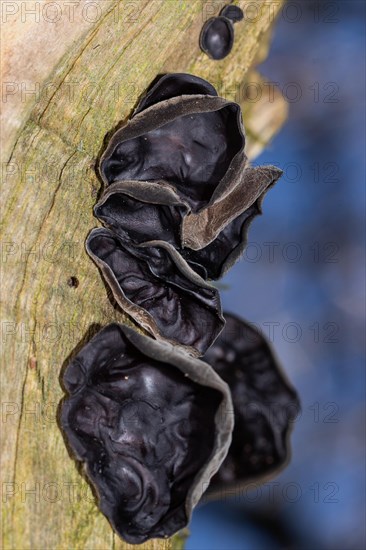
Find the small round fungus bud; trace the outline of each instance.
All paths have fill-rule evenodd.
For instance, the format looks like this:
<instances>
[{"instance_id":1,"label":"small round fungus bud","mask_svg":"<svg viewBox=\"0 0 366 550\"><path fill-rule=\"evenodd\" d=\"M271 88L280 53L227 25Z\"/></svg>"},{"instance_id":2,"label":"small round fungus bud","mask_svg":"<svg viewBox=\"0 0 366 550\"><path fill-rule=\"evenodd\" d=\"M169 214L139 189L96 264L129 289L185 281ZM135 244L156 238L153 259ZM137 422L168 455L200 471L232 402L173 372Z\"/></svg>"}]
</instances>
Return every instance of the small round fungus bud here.
<instances>
[{"instance_id":1,"label":"small round fungus bud","mask_svg":"<svg viewBox=\"0 0 366 550\"><path fill-rule=\"evenodd\" d=\"M243 12L239 6L233 5L227 5L220 11L220 16L225 17L230 20L234 23L238 22L242 20L244 16Z\"/></svg>"},{"instance_id":2,"label":"small round fungus bud","mask_svg":"<svg viewBox=\"0 0 366 550\"><path fill-rule=\"evenodd\" d=\"M228 18L220 16L209 19L205 24L202 29L200 37L200 47L208 56L215 60L219 60L225 58L230 52L233 45L234 35L233 24Z\"/></svg>"}]
</instances>

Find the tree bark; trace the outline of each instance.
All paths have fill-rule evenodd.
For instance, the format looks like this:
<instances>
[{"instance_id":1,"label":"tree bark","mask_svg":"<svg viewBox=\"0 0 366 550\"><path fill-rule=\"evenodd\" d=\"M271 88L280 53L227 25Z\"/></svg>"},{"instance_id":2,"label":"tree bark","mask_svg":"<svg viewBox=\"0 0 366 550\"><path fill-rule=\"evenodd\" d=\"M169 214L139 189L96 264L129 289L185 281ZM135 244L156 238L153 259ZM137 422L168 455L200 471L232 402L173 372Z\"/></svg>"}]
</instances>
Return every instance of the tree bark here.
<instances>
[{"instance_id":1,"label":"tree bark","mask_svg":"<svg viewBox=\"0 0 366 550\"><path fill-rule=\"evenodd\" d=\"M3 3L19 5L19 11L5 28L9 66L3 63L3 76L11 93L4 104L4 121L7 126L2 168L2 209L3 231L1 249L2 293L2 476L3 549L114 549L131 547L121 542L97 507L89 486L68 454L57 420L57 408L63 394L59 379L62 366L102 326L113 321L130 322L112 307L98 271L84 251L86 234L98 223L91 213L101 186L95 172L95 162L101 152L105 135L121 121L127 119L139 97L158 73L189 72L210 80L223 96L243 103L248 140L247 149L251 158L258 154L279 128L286 116L286 104L277 92L274 100L251 101L244 92L248 81L263 82L252 67L265 53L274 16L283 2L271 3L271 13L265 0L256 0L258 17L245 20L235 25L235 41L232 53L220 62L211 61L199 50L198 39L203 22L220 11L225 2L194 0L102 0L97 22L92 23L78 12L72 22L57 21L58 34L54 36L48 20L51 12L42 12L48 1L42 0L41 21L21 22L23 2ZM148 542L143 548L168 550L181 542L172 540ZM29 86L38 83L39 94L21 97L23 81ZM240 1L244 13L253 2Z\"/></svg>"}]
</instances>

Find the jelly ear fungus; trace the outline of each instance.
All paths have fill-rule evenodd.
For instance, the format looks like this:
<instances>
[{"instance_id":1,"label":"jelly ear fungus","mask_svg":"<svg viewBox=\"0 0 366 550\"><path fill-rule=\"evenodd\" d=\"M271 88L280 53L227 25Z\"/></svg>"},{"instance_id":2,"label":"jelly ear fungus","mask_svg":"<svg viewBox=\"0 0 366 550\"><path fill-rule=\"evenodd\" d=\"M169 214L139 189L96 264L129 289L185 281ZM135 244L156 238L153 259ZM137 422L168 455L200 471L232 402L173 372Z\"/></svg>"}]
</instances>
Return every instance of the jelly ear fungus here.
<instances>
[{"instance_id":1,"label":"jelly ear fungus","mask_svg":"<svg viewBox=\"0 0 366 550\"><path fill-rule=\"evenodd\" d=\"M107 325L77 354L65 371L64 382L69 395L62 404L62 426L77 459L84 464L88 478L97 491L100 507L118 534L128 542L137 544L151 538L171 536L189 522L193 509L210 483L208 494L213 497L220 491L268 474L283 465L288 455L288 432L295 411L289 405L298 405L297 396L281 372L266 340L245 322L229 314L223 318L218 290L208 283L206 279L218 279L230 268L244 250L249 224L260 213L263 198L282 173L275 166L249 167L244 150L245 139L240 106L219 97L212 84L192 75L178 73L160 77L140 101L130 121L114 133L100 161L100 170L104 185L103 195L93 211L106 227L92 230L86 241L86 249L101 271L119 306L151 335L145 336L126 326L115 324ZM230 24L240 19L240 12L233 6L226 6L219 17ZM277 407L268 409L268 401ZM196 358L204 354L204 362Z\"/></svg>"},{"instance_id":2,"label":"jelly ear fungus","mask_svg":"<svg viewBox=\"0 0 366 550\"><path fill-rule=\"evenodd\" d=\"M193 212L197 212L218 201L232 190L237 182L233 175L238 173L245 162L244 145L245 141L239 105L219 97L196 95L184 95L158 102L137 114L113 135L100 162L100 171L105 187L117 181L165 182L165 186L170 186L182 201L188 205Z\"/></svg>"},{"instance_id":3,"label":"jelly ear fungus","mask_svg":"<svg viewBox=\"0 0 366 550\"><path fill-rule=\"evenodd\" d=\"M219 15L225 17L230 20L234 23L241 21L244 17L244 14L242 10L239 6L231 4L225 6L224 7L221 11Z\"/></svg>"},{"instance_id":4,"label":"jelly ear fungus","mask_svg":"<svg viewBox=\"0 0 366 550\"><path fill-rule=\"evenodd\" d=\"M204 226L199 218L194 216L187 216L183 222L182 239L186 246L181 252L184 258L189 262L193 269L204 266L205 273L203 277L213 280L217 280L224 276L240 257L246 246L249 227L254 218L262 213L262 202L267 192L276 182L283 172L274 167L258 167L256 168L248 168L245 172L245 181L260 177L261 181L267 184L257 199L248 207L242 206L240 194L245 190L240 187L222 201L213 206L207 218L211 222ZM228 218L231 207L233 212L233 219L226 226L224 220ZM202 242L210 242L200 249ZM212 241L212 235L216 235Z\"/></svg>"},{"instance_id":5,"label":"jelly ear fungus","mask_svg":"<svg viewBox=\"0 0 366 550\"><path fill-rule=\"evenodd\" d=\"M214 341L225 325L221 313L221 304L218 290L206 282L195 272L172 246L162 241L153 241L135 246L121 240L113 233L107 229L95 229L89 234L86 244L86 250L101 270L104 277L109 285L118 304L127 313L140 325L157 338L161 338L185 347L194 355L202 355Z\"/></svg>"},{"instance_id":6,"label":"jelly ear fungus","mask_svg":"<svg viewBox=\"0 0 366 550\"><path fill-rule=\"evenodd\" d=\"M232 5L226 5L221 11L219 16L211 18L205 22L200 35L200 44L201 50L214 60L220 60L226 57L231 52L234 41L234 28L233 24L242 20L244 16L243 12L238 6Z\"/></svg>"},{"instance_id":7,"label":"jelly ear fungus","mask_svg":"<svg viewBox=\"0 0 366 550\"><path fill-rule=\"evenodd\" d=\"M172 187L162 182L143 182L126 180L113 183L106 188L100 200L94 207L94 214L105 225L119 236L119 238L137 244L153 240L164 240L179 249L181 242L181 227L184 218L190 210L189 206L182 201Z\"/></svg>"},{"instance_id":8,"label":"jelly ear fungus","mask_svg":"<svg viewBox=\"0 0 366 550\"><path fill-rule=\"evenodd\" d=\"M281 176L282 171L272 165L260 167L246 167L238 178L239 182L230 194L210 207L197 214L191 213L189 207L183 203L172 189L156 182L117 182L108 186L94 210L96 216L122 240L138 244L153 240L163 240L175 247L191 268L205 279L217 280L223 276L239 258L245 248L250 224L256 216L262 213L261 206L265 195Z\"/></svg>"},{"instance_id":9,"label":"jelly ear fungus","mask_svg":"<svg viewBox=\"0 0 366 550\"><path fill-rule=\"evenodd\" d=\"M95 214L120 236L139 243L155 239L166 240L181 252L184 257L194 256L188 249L197 251L208 247L228 224L232 224L208 251L204 251L200 262L196 253L194 262L200 274L207 273L207 278L215 279L224 274L243 250L246 240L247 218L253 219L252 213L260 211L260 206L265 190L273 185L282 172L274 167L246 167L247 159L244 151L245 139L240 107L217 96L217 92L208 82L192 75L178 73L162 76L141 100L130 122L113 135L100 161L100 170L105 187L102 198L95 208ZM208 254L212 257L214 249L220 251L225 240L225 256L230 257L230 262L225 265L225 258L219 258L220 269L208 270L202 264ZM227 235L231 232L237 235L235 245L230 252Z\"/></svg>"},{"instance_id":10,"label":"jelly ear fungus","mask_svg":"<svg viewBox=\"0 0 366 550\"><path fill-rule=\"evenodd\" d=\"M214 60L220 60L226 57L231 52L234 41L234 30L232 22L225 17L213 17L206 22L202 29L200 37L200 46L201 50Z\"/></svg>"},{"instance_id":11,"label":"jelly ear fungus","mask_svg":"<svg viewBox=\"0 0 366 550\"><path fill-rule=\"evenodd\" d=\"M134 115L159 102L176 97L186 95L205 95L216 96L218 95L216 89L207 81L194 75L183 73L177 73L169 74L159 76L140 101L134 112Z\"/></svg>"},{"instance_id":12,"label":"jelly ear fungus","mask_svg":"<svg viewBox=\"0 0 366 550\"><path fill-rule=\"evenodd\" d=\"M220 469L212 480L207 492L208 497L220 497L229 489L237 489L251 481L265 478L276 473L286 465L290 452L289 436L293 424L300 410L300 404L297 394L280 366L269 343L259 330L249 323L229 313L224 313L226 323L223 331L203 358L230 387L233 402L235 423L232 442L227 456Z\"/></svg>"},{"instance_id":13,"label":"jelly ear fungus","mask_svg":"<svg viewBox=\"0 0 366 550\"><path fill-rule=\"evenodd\" d=\"M220 233L241 215L247 212L249 208L259 201L259 209L266 192L275 184L282 174L283 171L273 166L263 166L259 167L248 167L241 173L237 175L236 184L231 192L208 208L197 214L191 212L184 217L182 224L182 246L196 250L200 250L215 240Z\"/></svg>"},{"instance_id":14,"label":"jelly ear fungus","mask_svg":"<svg viewBox=\"0 0 366 550\"><path fill-rule=\"evenodd\" d=\"M178 348L142 335L125 326L111 324L102 329L78 354L71 362L64 373L64 384L69 395L62 403L61 424L78 461L82 462L89 480L96 490L100 508L120 536L128 542L138 544L150 538L168 537L189 523L193 508L202 496L203 491L225 458L230 444L233 425L231 396L228 387L209 365L183 352Z\"/></svg>"}]
</instances>

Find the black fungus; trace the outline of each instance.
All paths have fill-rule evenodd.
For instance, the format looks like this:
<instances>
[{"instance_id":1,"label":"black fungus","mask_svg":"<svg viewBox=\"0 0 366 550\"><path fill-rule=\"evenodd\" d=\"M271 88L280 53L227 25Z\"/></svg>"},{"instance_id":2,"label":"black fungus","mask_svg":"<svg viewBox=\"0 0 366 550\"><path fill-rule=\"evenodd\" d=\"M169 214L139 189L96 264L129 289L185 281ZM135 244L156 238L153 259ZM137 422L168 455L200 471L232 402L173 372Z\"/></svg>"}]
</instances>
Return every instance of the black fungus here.
<instances>
[{"instance_id":1,"label":"black fungus","mask_svg":"<svg viewBox=\"0 0 366 550\"><path fill-rule=\"evenodd\" d=\"M95 229L89 235L86 244L87 251L100 268L116 299L121 308L132 317L143 327L155 336L189 348L193 354L203 354L216 338L224 326L224 321L222 317L220 299L218 290L204 281L197 273L193 271L175 249L167 243L160 241L154 241L136 246L122 241L112 232L107 229Z\"/></svg>"},{"instance_id":2,"label":"black fungus","mask_svg":"<svg viewBox=\"0 0 366 550\"><path fill-rule=\"evenodd\" d=\"M143 182L115 182L107 187L100 200L94 208L94 215L122 239L137 244L153 240L163 240L179 248L181 240L181 225L184 217L190 208L182 202L171 188L151 182L147 184Z\"/></svg>"},{"instance_id":3,"label":"black fungus","mask_svg":"<svg viewBox=\"0 0 366 550\"><path fill-rule=\"evenodd\" d=\"M261 213L261 205L266 192L275 184L282 174L282 171L274 166L264 166L260 167L247 167L239 177L237 185L228 195L199 214L191 213L184 217L182 224L181 236L182 246L195 250L200 254L206 250L207 245L213 244L208 250L216 255L214 259L220 266L220 273L224 274L238 258L245 246L248 226L255 215Z\"/></svg>"},{"instance_id":4,"label":"black fungus","mask_svg":"<svg viewBox=\"0 0 366 550\"><path fill-rule=\"evenodd\" d=\"M227 386L208 365L168 344L158 342L121 325L111 324L100 331L78 354L67 367L62 380L69 395L62 403L61 423L69 444L76 458L84 464L87 477L97 492L99 506L119 535L129 543L138 544L150 538L169 537L188 523L193 508L200 498L212 475L217 471L228 451L233 423L230 395Z\"/></svg>"},{"instance_id":5,"label":"black fungus","mask_svg":"<svg viewBox=\"0 0 366 550\"><path fill-rule=\"evenodd\" d=\"M299 411L300 406L296 392L290 385L280 367L266 338L253 326L229 313L224 313L226 324L224 330L213 345L207 352L204 358L230 387L234 407L235 423L232 442L228 455L209 487L207 494L220 497L227 490L233 488L237 489L250 480L265 476L284 466L288 458L289 452L288 438L291 426Z\"/></svg>"},{"instance_id":6,"label":"black fungus","mask_svg":"<svg viewBox=\"0 0 366 550\"><path fill-rule=\"evenodd\" d=\"M228 4L230 5L226 5L221 11L219 15L225 17L230 20L234 23L238 22L242 20L244 16L243 12L239 6Z\"/></svg>"},{"instance_id":7,"label":"black fungus","mask_svg":"<svg viewBox=\"0 0 366 550\"><path fill-rule=\"evenodd\" d=\"M171 74L166 74L158 78L149 89L139 103L134 113L134 115L157 103L174 97L186 95L204 95L217 96L217 92L213 85L212 85L207 81L194 75L183 73L175 73Z\"/></svg>"},{"instance_id":8,"label":"black fungus","mask_svg":"<svg viewBox=\"0 0 366 550\"><path fill-rule=\"evenodd\" d=\"M180 251L182 255L195 271L201 274L204 279L217 280L221 278L237 260L243 251L247 243L247 236L249 225L254 218L261 213L261 198L254 203L225 227L213 241L202 249L196 250L185 248Z\"/></svg>"},{"instance_id":9,"label":"black fungus","mask_svg":"<svg viewBox=\"0 0 366 550\"><path fill-rule=\"evenodd\" d=\"M238 258L245 247L249 223L260 211L264 195L280 176L282 171L272 166L254 168L246 166L245 141L240 106L219 97L212 84L192 75L178 73L164 76L157 80L141 100L128 124L114 132L99 165L104 184L103 195L93 212L108 228L94 229L87 238L86 249L101 271L120 307L155 338L145 336L126 326L113 324L102 329L75 357L67 367L63 379L68 395L61 407L61 423L73 453L84 466L88 478L97 493L100 508L118 534L128 542L136 544L155 537L168 537L188 524L193 510L207 488L209 496L270 472L283 465L288 453L287 435L298 406L298 398L279 369L267 341L246 323L229 314L223 319L218 290L205 281L220 278ZM238 11L224 8L225 15L214 19L230 25L241 17ZM219 47L211 34L211 46ZM206 353L204 362L195 357Z\"/></svg>"},{"instance_id":10,"label":"black fungus","mask_svg":"<svg viewBox=\"0 0 366 550\"><path fill-rule=\"evenodd\" d=\"M121 237L139 243L149 240L165 240L179 250L190 249L197 250L206 248L232 221L234 234L241 227L252 211L256 210L255 203L280 175L281 171L273 167L247 168L244 150L244 133L239 105L228 102L216 96L217 92L209 83L195 76L180 73L166 75L158 79L138 105L136 114L129 123L114 134L101 160L100 169L105 185L103 196L95 208L95 215ZM217 273L224 273L233 262L224 263L226 256L235 261L244 248L244 240L233 245L234 255L231 251L224 233L219 240L227 242L221 258L213 260L222 266L207 277L217 279ZM214 250L223 250L223 244L219 242L203 253L203 257L212 256ZM196 257L194 261L200 274L205 272ZM197 130L201 137L198 141L195 125L196 116L201 122ZM215 116L222 120L217 128L214 122ZM182 254L187 258L194 255L188 251ZM215 148L214 143L220 143L219 149Z\"/></svg>"},{"instance_id":11,"label":"black fungus","mask_svg":"<svg viewBox=\"0 0 366 550\"><path fill-rule=\"evenodd\" d=\"M221 11L219 16L211 18L205 22L200 35L200 46L203 52L207 54L212 60L219 60L225 58L232 50L234 39L234 29L233 24L242 20L244 16L243 12L239 6L233 5L226 5Z\"/></svg>"},{"instance_id":12,"label":"black fungus","mask_svg":"<svg viewBox=\"0 0 366 550\"><path fill-rule=\"evenodd\" d=\"M232 193L205 211L208 215L205 220L204 213L196 215L187 213L187 209L171 190L152 184L147 185L140 182L120 182L110 185L95 208L95 215L122 239L138 244L152 240L163 240L174 246L196 272L206 279L216 280L225 274L240 256L246 246L248 227L255 216L261 213L261 204L266 193L282 174L281 170L268 165L268 167L249 167L242 173L241 180ZM144 199L135 199L136 196Z\"/></svg>"},{"instance_id":13,"label":"black fungus","mask_svg":"<svg viewBox=\"0 0 366 550\"><path fill-rule=\"evenodd\" d=\"M224 58L229 54L232 49L234 40L234 31L232 21L225 17L220 16L218 17L214 17L207 20L202 29L200 37L200 47L208 56L214 60L219 60Z\"/></svg>"},{"instance_id":14,"label":"black fungus","mask_svg":"<svg viewBox=\"0 0 366 550\"><path fill-rule=\"evenodd\" d=\"M100 170L105 186L122 181L156 182L161 186L171 189L193 212L197 212L212 204L228 193L236 185L238 176L245 163L244 145L245 141L241 117L241 110L238 104L210 95L182 95L161 101L138 113L123 127L116 131L112 137L101 159ZM156 99L152 93L151 102Z\"/></svg>"}]
</instances>

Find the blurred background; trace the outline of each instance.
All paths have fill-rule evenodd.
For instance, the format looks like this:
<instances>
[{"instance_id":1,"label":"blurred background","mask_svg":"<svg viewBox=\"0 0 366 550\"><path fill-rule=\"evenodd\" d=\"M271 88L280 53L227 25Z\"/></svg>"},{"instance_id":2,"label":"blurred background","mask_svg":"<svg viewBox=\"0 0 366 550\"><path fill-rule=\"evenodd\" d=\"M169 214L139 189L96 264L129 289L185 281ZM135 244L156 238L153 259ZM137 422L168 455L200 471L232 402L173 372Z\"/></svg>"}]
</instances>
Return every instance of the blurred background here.
<instances>
[{"instance_id":1,"label":"blurred background","mask_svg":"<svg viewBox=\"0 0 366 550\"><path fill-rule=\"evenodd\" d=\"M295 422L292 437L292 461L279 476L255 489L224 501L205 504L195 511L191 525L191 535L186 544L186 550L256 550L299 549L360 550L365 547L365 412L364 337L365 227L363 221L365 202L365 71L364 67L365 35L365 3L361 1L304 1L289 2L277 21L268 59L258 69L270 81L276 83L290 104L288 122L255 164L274 164L284 169L284 176L268 194L263 205L264 214L253 222L249 235L249 244L244 257L223 280L222 298L224 309L256 323L273 344L288 376L300 395L303 412Z\"/></svg>"}]
</instances>

